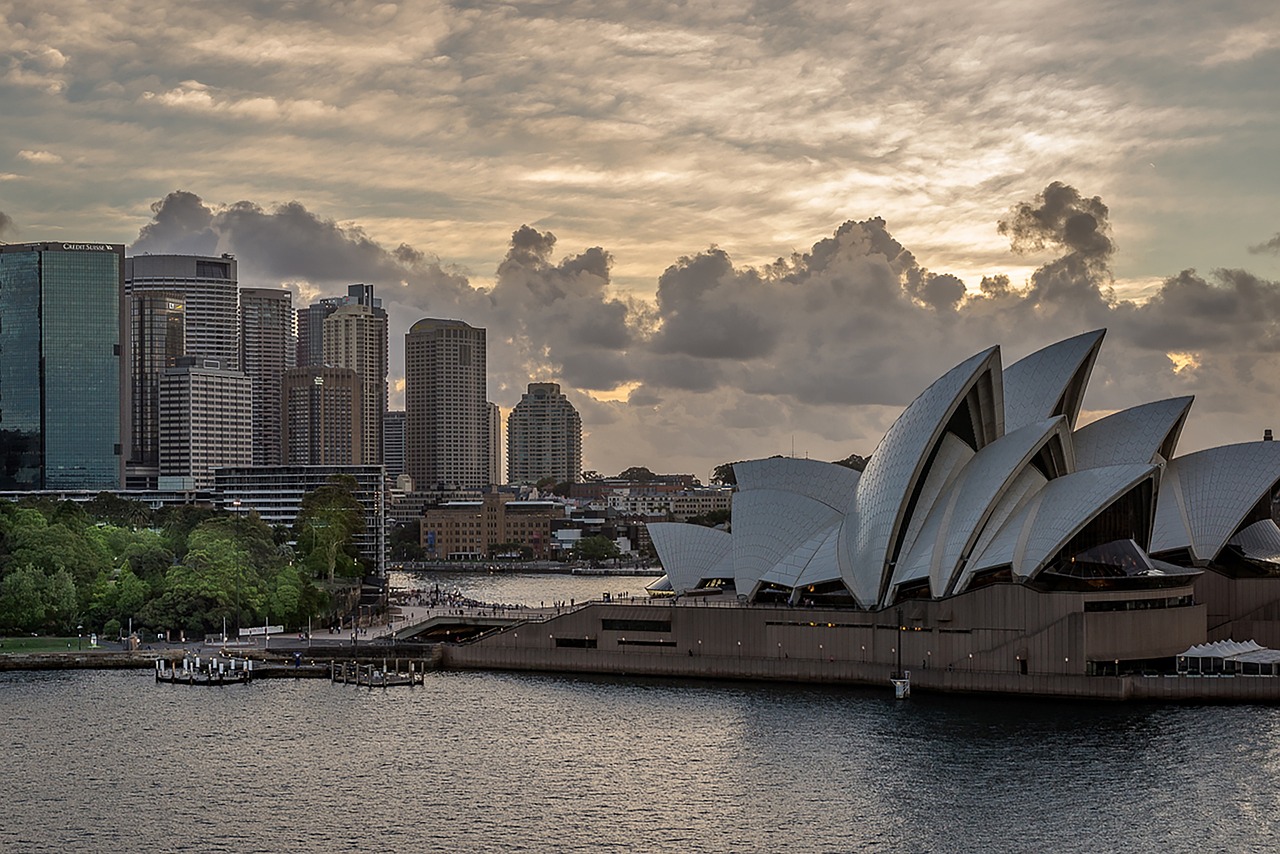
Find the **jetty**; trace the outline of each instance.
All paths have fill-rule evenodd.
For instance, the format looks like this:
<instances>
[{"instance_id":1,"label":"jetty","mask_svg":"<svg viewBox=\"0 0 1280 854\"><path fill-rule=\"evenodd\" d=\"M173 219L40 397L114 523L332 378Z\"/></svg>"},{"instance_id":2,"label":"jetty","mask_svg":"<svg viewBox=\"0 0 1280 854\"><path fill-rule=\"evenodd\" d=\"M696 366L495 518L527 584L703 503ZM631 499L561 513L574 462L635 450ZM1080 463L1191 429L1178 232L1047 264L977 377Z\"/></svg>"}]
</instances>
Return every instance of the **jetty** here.
<instances>
[{"instance_id":1,"label":"jetty","mask_svg":"<svg viewBox=\"0 0 1280 854\"><path fill-rule=\"evenodd\" d=\"M156 661L155 670L155 682L160 683L208 686L221 686L235 684L247 684L252 681L254 662L250 659L223 658L216 656L205 657L199 656L184 656L182 660L169 667L169 662L162 659Z\"/></svg>"},{"instance_id":2,"label":"jetty","mask_svg":"<svg viewBox=\"0 0 1280 854\"><path fill-rule=\"evenodd\" d=\"M330 663L330 676L332 683L353 684L358 687L383 688L402 686L418 686L424 683L424 669L415 669L414 660L408 660L408 670L401 670L399 660L395 660L393 669L389 669L385 660L380 667L374 664L361 664L357 662Z\"/></svg>"}]
</instances>

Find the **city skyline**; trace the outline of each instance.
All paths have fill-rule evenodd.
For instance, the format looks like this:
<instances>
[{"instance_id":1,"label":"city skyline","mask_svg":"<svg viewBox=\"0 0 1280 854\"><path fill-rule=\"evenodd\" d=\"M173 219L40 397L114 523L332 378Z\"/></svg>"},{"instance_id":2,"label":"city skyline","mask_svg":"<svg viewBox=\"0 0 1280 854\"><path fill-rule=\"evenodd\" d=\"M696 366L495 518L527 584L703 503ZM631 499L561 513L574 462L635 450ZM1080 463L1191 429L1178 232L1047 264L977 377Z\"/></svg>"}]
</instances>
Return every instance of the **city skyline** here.
<instances>
[{"instance_id":1,"label":"city skyline","mask_svg":"<svg viewBox=\"0 0 1280 854\"><path fill-rule=\"evenodd\" d=\"M1081 420L1086 423L1134 400L1198 394L1184 448L1252 439L1272 423L1280 303L1273 97L1280 13L1260 1L1214 10L1184 2L1134 12L1098 4L983 6L956 16L939 4L684 8L602 3L586 7L411 8L365 4L272 11L250 3L157 16L60 0L42 11L15 6L0 16L7 63L0 75L0 101L17 120L0 127L0 241L113 240L141 253L235 254L244 286L288 287L300 307L356 281L377 286L390 315L392 408L402 401L401 337L419 317L451 317L490 330L490 398L509 412L529 380L560 382L583 416L585 467L611 473L639 463L702 476L723 461L791 453L827 460L871 452L918 383L998 340L1013 359L1061 337L1105 326L1112 332Z\"/></svg>"}]
</instances>

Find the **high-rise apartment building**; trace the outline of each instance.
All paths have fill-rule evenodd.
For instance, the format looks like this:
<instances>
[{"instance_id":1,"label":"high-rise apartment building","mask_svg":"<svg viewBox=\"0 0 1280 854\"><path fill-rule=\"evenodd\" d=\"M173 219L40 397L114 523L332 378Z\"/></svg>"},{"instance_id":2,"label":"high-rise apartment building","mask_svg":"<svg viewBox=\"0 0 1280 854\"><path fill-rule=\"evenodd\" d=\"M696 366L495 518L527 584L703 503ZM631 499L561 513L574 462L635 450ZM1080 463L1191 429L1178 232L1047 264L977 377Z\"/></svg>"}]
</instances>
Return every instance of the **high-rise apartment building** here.
<instances>
[{"instance_id":1,"label":"high-rise apartment building","mask_svg":"<svg viewBox=\"0 0 1280 854\"><path fill-rule=\"evenodd\" d=\"M405 472L405 451L406 419L404 410L390 410L385 413L383 425L383 461L387 478L393 480Z\"/></svg>"},{"instance_id":2,"label":"high-rise apartment building","mask_svg":"<svg viewBox=\"0 0 1280 854\"><path fill-rule=\"evenodd\" d=\"M159 391L160 444L158 487L162 490L200 490L213 488L215 470L221 467L250 465L251 457L251 383L242 372L221 369L216 360L184 355L161 375Z\"/></svg>"},{"instance_id":3,"label":"high-rise apartment building","mask_svg":"<svg viewBox=\"0 0 1280 854\"><path fill-rule=\"evenodd\" d=\"M275 465L281 463L281 387L284 372L294 365L296 350L291 292L280 288L242 288L239 293L240 307L240 362L242 371L250 378L252 393L252 465Z\"/></svg>"},{"instance_id":4,"label":"high-rise apartment building","mask_svg":"<svg viewBox=\"0 0 1280 854\"><path fill-rule=\"evenodd\" d=\"M487 447L488 459L488 483L495 485L504 483L502 476L502 423L500 408L496 403L491 402L487 403L487 423L488 443Z\"/></svg>"},{"instance_id":5,"label":"high-rise apartment building","mask_svg":"<svg viewBox=\"0 0 1280 854\"><path fill-rule=\"evenodd\" d=\"M508 417L507 444L507 468L509 482L515 484L533 484L545 478L551 478L557 483L578 481L581 474L581 419L576 409L555 383L529 383L527 391Z\"/></svg>"},{"instance_id":6,"label":"high-rise apartment building","mask_svg":"<svg viewBox=\"0 0 1280 854\"><path fill-rule=\"evenodd\" d=\"M126 488L155 489L159 472L159 389L161 376L166 368L173 367L184 354L185 328L185 308L180 294L162 291L144 291L126 299L129 315L130 343L129 347L131 432L130 452L126 461Z\"/></svg>"},{"instance_id":7,"label":"high-rise apartment building","mask_svg":"<svg viewBox=\"0 0 1280 854\"><path fill-rule=\"evenodd\" d=\"M363 400L361 379L353 369L327 366L293 367L284 372L281 391L282 405L281 423L282 461L285 465L356 465L363 452Z\"/></svg>"},{"instance_id":8,"label":"high-rise apartment building","mask_svg":"<svg viewBox=\"0 0 1280 854\"><path fill-rule=\"evenodd\" d=\"M324 365L324 321L342 305L366 305L385 318L381 299L373 297L373 285L361 284L348 285L348 296L323 298L309 306L298 309L296 318L297 340L296 366Z\"/></svg>"},{"instance_id":9,"label":"high-rise apartment building","mask_svg":"<svg viewBox=\"0 0 1280 854\"><path fill-rule=\"evenodd\" d=\"M141 255L125 259L125 292L130 296L157 291L179 295L184 303L186 320L185 355L217 360L224 370L240 370L240 346L238 328L237 266L234 256L225 254L219 257L176 255Z\"/></svg>"},{"instance_id":10,"label":"high-rise apartment building","mask_svg":"<svg viewBox=\"0 0 1280 854\"><path fill-rule=\"evenodd\" d=\"M122 345L128 333L122 307L124 246L115 244L57 242L0 245L0 489L118 489L122 484L128 418Z\"/></svg>"},{"instance_id":11,"label":"high-rise apartment building","mask_svg":"<svg viewBox=\"0 0 1280 854\"><path fill-rule=\"evenodd\" d=\"M382 463L382 442L383 418L387 405L387 315L381 309L362 303L349 303L339 307L323 321L324 365L349 368L359 375L361 382L361 402L363 430L361 458L356 464L377 465Z\"/></svg>"},{"instance_id":12,"label":"high-rise apartment building","mask_svg":"<svg viewBox=\"0 0 1280 854\"><path fill-rule=\"evenodd\" d=\"M414 323L406 337L406 468L418 491L451 490L481 490L489 485L489 440L486 386L486 329L473 327L461 321L426 318Z\"/></svg>"}]
</instances>

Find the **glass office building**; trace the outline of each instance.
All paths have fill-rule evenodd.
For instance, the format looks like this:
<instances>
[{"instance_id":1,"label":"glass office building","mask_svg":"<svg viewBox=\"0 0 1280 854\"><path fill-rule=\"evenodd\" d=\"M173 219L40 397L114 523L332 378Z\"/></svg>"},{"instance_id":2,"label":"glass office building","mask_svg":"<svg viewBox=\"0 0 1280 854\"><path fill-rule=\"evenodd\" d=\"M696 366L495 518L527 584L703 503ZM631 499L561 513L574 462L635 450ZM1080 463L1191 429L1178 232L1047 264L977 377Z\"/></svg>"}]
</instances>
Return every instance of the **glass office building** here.
<instances>
[{"instance_id":1,"label":"glass office building","mask_svg":"<svg viewBox=\"0 0 1280 854\"><path fill-rule=\"evenodd\" d=\"M118 489L122 483L122 379L121 344L124 246L115 244L71 243L0 244L0 490L65 489Z\"/></svg>"}]
</instances>

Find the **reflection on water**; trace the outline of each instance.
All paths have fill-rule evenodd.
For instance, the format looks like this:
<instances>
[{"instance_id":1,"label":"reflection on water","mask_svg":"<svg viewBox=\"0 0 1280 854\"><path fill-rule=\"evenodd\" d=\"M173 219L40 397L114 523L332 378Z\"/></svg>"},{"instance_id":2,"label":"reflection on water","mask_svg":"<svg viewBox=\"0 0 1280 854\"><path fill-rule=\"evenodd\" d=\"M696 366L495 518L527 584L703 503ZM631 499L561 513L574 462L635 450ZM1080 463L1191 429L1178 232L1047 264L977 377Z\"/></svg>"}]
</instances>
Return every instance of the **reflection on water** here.
<instances>
[{"instance_id":1,"label":"reflection on water","mask_svg":"<svg viewBox=\"0 0 1280 854\"><path fill-rule=\"evenodd\" d=\"M1060 851L1254 851L1275 849L1274 813L1280 798L1280 711L1272 708L1064 703L926 695L899 703L885 690L503 673L436 673L420 688L367 691L320 681L273 681L214 689L156 685L146 672L0 673L0 733L7 782L0 850L320 851L355 848L414 851ZM499 585L481 597L487 578L472 577L463 594L516 604L519 589ZM532 578L592 585L621 593L619 579ZM545 598L588 598L585 587Z\"/></svg>"}]
</instances>

